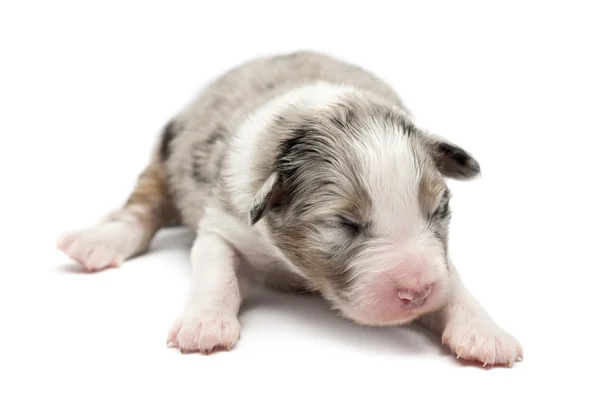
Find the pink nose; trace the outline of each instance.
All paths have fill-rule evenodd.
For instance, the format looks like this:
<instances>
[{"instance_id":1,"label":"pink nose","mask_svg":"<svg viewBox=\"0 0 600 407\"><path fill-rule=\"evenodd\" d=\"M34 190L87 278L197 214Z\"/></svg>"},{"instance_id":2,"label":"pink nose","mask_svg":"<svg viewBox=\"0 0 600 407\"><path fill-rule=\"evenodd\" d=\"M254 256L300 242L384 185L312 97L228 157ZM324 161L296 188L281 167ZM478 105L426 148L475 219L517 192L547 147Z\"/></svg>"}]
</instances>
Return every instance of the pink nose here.
<instances>
[{"instance_id":1,"label":"pink nose","mask_svg":"<svg viewBox=\"0 0 600 407\"><path fill-rule=\"evenodd\" d=\"M427 285L418 291L406 290L398 290L398 296L404 308L412 308L420 306L424 303L427 297L431 292L431 285Z\"/></svg>"}]
</instances>

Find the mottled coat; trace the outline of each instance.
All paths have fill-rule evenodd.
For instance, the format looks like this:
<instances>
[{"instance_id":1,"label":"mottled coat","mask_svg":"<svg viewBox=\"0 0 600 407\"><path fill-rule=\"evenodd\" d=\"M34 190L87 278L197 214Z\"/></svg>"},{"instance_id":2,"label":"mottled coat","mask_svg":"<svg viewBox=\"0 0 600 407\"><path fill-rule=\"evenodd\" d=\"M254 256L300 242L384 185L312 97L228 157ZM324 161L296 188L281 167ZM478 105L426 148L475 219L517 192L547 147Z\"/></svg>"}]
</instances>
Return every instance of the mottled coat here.
<instances>
[{"instance_id":1,"label":"mottled coat","mask_svg":"<svg viewBox=\"0 0 600 407\"><path fill-rule=\"evenodd\" d=\"M175 204L181 213L183 222L194 229L202 216L203 204L213 187L217 187L216 195L226 194L219 182L224 158L229 151L228 147L235 132L245 118L261 105L294 88L320 81L336 84L353 86L370 91L383 98L392 105L405 109L400 99L392 88L377 77L361 68L320 53L310 52L299 52L290 54L264 57L250 61L218 77L204 89L190 105L166 126L161 142L161 159L164 163ZM223 196L226 205L229 198Z\"/></svg>"},{"instance_id":2,"label":"mottled coat","mask_svg":"<svg viewBox=\"0 0 600 407\"><path fill-rule=\"evenodd\" d=\"M471 179L479 173L479 163L465 150L418 127L394 90L379 78L357 66L311 51L254 59L218 77L204 89L196 99L166 125L150 161L123 207L89 229L66 234L59 241L59 248L90 270L108 268L145 251L157 230L169 224L183 224L198 232L191 253L193 273L190 294L183 314L171 327L168 340L184 351L210 352L217 348L230 348L238 340L241 328L237 317L251 278L281 289L318 292L343 316L366 326L400 325L417 319L442 335L442 340L460 356L488 363L510 364L522 358L521 344L495 324L462 284L448 253L451 193L445 178Z\"/></svg>"}]
</instances>

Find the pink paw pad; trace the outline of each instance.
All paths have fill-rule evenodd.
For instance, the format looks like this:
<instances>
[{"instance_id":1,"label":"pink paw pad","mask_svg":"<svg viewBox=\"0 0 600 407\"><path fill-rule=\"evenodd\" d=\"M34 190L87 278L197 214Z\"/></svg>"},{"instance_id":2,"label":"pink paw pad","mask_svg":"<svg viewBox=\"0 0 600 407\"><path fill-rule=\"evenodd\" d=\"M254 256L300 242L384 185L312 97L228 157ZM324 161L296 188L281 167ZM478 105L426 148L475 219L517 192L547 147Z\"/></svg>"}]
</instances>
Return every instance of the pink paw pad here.
<instances>
[{"instance_id":1,"label":"pink paw pad","mask_svg":"<svg viewBox=\"0 0 600 407\"><path fill-rule=\"evenodd\" d=\"M198 312L187 312L185 316L174 323L170 330L168 335L167 344L172 344L180 349L181 353L190 353L199 352L205 354L209 354L218 350L230 350L240 337L240 325L236 316L229 313L224 313L216 311L202 311Z\"/></svg>"},{"instance_id":2,"label":"pink paw pad","mask_svg":"<svg viewBox=\"0 0 600 407\"><path fill-rule=\"evenodd\" d=\"M487 326L484 322L482 326L472 325L459 325L447 327L442 337L442 343L449 347L457 356L457 359L461 359L481 363L483 367L490 366L503 366L511 367L514 363L523 361L523 351L520 343L509 334L498 327L494 325Z\"/></svg>"},{"instance_id":3,"label":"pink paw pad","mask_svg":"<svg viewBox=\"0 0 600 407\"><path fill-rule=\"evenodd\" d=\"M142 237L142 232L140 228L125 222L114 221L85 230L68 233L60 237L57 241L57 248L75 261L82 265L87 271L96 271L114 267L119 267L125 259L132 255L135 250L139 247Z\"/></svg>"}]
</instances>

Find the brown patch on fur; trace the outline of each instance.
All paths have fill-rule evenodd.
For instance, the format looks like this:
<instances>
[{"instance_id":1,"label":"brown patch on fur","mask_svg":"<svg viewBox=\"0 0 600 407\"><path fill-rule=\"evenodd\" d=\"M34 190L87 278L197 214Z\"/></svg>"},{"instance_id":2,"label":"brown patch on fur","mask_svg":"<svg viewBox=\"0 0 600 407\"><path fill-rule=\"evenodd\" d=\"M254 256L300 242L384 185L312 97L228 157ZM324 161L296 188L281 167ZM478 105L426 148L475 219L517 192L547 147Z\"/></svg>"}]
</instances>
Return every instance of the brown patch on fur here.
<instances>
[{"instance_id":1,"label":"brown patch on fur","mask_svg":"<svg viewBox=\"0 0 600 407\"><path fill-rule=\"evenodd\" d=\"M364 190L358 193L350 193L342 199L332 197L328 199L324 195L310 198L321 205L309 205L304 207L302 216L296 216L287 208L280 212L273 213L268 215L268 221L271 225L270 229L278 246L294 264L301 267L308 276L313 289L318 290L326 296L334 291L338 295L349 292L352 284L349 265L365 236L351 236L341 223L336 225L336 214L355 216L368 213L371 206L370 199ZM322 234L325 229L329 230L334 229L331 233L336 233L340 234L340 240L333 244L323 241Z\"/></svg>"},{"instance_id":2,"label":"brown patch on fur","mask_svg":"<svg viewBox=\"0 0 600 407\"><path fill-rule=\"evenodd\" d=\"M160 227L178 224L180 220L178 212L174 206L168 188L168 184L166 174L162 163L155 158L144 170L139 176L134 189L126 201L123 209L127 211L131 211L139 220L153 235Z\"/></svg>"},{"instance_id":3,"label":"brown patch on fur","mask_svg":"<svg viewBox=\"0 0 600 407\"><path fill-rule=\"evenodd\" d=\"M420 180L419 191L419 204L422 215L428 217L436 208L440 200L441 196L446 188L444 180L441 176L435 176L438 174L430 170L430 173L426 176L422 176Z\"/></svg>"},{"instance_id":4,"label":"brown patch on fur","mask_svg":"<svg viewBox=\"0 0 600 407\"><path fill-rule=\"evenodd\" d=\"M375 75L358 66L324 54L307 51L260 57L237 66L209 83L187 107L174 118L184 128L170 144L170 153L165 165L171 187L172 197L180 211L183 223L192 228L196 227L204 212L204 206L214 202L245 220L248 215L246 205L239 206L236 198L240 191L228 190L228 178L238 176L234 174L227 174L229 147L236 147L235 134L239 127L255 109L297 87L322 81L334 84L349 85L376 95L388 105L407 110L402 101L393 88ZM273 170L273 160L279 138L272 135L260 141L260 157L250 160L252 168L247 169L252 173L251 190L257 191ZM193 146L200 143L210 144L212 131L217 128L224 128L222 143L227 148L211 148L209 159L198 159ZM193 179L195 165L195 174L203 174L210 182L200 184ZM226 157L221 168L217 166L223 156Z\"/></svg>"},{"instance_id":5,"label":"brown patch on fur","mask_svg":"<svg viewBox=\"0 0 600 407\"><path fill-rule=\"evenodd\" d=\"M308 282L312 289L320 292L331 300L336 300L330 297L333 293L340 294L348 292L351 287L350 274L348 267L353 250L340 250L336 253L331 253L329 247L325 245L321 247L315 245L313 236L317 233L314 229L316 224L295 222L290 225L288 232L282 232L281 228L274 230L273 234L279 247L293 263L301 267L308 276Z\"/></svg>"},{"instance_id":6,"label":"brown patch on fur","mask_svg":"<svg viewBox=\"0 0 600 407\"><path fill-rule=\"evenodd\" d=\"M285 118L276 121L265 131L286 135L283 139L278 140L277 155L274 166L281 176L283 195L281 206L274 208L265 215L273 240L292 262L301 268L308 276L313 287L325 296L343 296L351 291L352 275L349 265L366 237L360 234L355 236L341 220L340 215L368 225L372 206L371 198L364 185L356 161L356 157L351 148L344 147L356 137L362 137L362 128L355 127L360 123L357 116L365 111L351 101L342 105L336 106L334 111L325 114L326 120L314 121L315 112L285 112ZM270 165L273 171L273 163L256 160L266 169ZM336 236L328 242L322 238L327 234Z\"/></svg>"}]
</instances>

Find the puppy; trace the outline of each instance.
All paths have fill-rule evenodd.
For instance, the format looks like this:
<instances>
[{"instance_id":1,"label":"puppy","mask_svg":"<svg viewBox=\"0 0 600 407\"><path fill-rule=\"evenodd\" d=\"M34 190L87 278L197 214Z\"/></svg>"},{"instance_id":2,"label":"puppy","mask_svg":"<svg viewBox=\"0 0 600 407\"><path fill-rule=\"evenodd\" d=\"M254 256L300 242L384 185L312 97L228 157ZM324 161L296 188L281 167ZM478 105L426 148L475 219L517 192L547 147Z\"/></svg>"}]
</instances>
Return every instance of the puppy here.
<instances>
[{"instance_id":1,"label":"puppy","mask_svg":"<svg viewBox=\"0 0 600 407\"><path fill-rule=\"evenodd\" d=\"M240 336L238 312L252 279L281 290L320 293L342 316L365 326L401 325L417 320L441 335L442 340L458 357L492 365L511 365L524 357L520 344L496 324L462 284L447 249L451 193L445 180L449 178L467 180L479 175L479 163L462 148L419 128L393 89L377 77L359 67L314 51L255 58L225 73L211 83L165 127L135 187L121 209L109 214L90 229L67 233L58 240L59 249L91 271L120 265L123 261L145 252L158 229L170 225L184 225L198 232L190 254L193 270L190 294L185 308L168 335L168 341L184 352L208 352L231 348Z\"/></svg>"}]
</instances>

